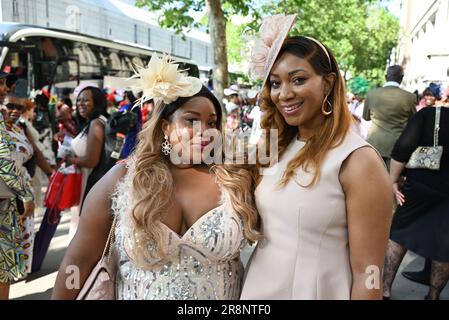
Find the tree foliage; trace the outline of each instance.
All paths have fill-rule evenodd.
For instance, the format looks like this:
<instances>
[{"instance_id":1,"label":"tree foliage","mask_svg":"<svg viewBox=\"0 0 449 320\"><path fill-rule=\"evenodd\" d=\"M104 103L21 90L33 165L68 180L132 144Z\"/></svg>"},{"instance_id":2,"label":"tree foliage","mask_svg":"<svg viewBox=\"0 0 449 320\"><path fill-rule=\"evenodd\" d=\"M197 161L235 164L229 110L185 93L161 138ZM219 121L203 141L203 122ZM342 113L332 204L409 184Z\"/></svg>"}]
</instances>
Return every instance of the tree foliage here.
<instances>
[{"instance_id":1,"label":"tree foliage","mask_svg":"<svg viewBox=\"0 0 449 320\"><path fill-rule=\"evenodd\" d=\"M175 1L157 0L136 0L136 6L142 8L144 7L151 11L156 11L160 13L158 22L161 27L170 28L179 34L185 31L191 30L193 28L198 28L203 25L207 25L209 21L195 21L191 15L191 11L202 12L206 11L206 4L205 0L179 0ZM258 2L255 0L248 1L236 0L212 0L212 1L220 1L225 17L229 22L230 17L237 15L242 16L246 16L250 15L254 18L256 22L260 20L260 11L256 9L261 7L255 4ZM204 18L208 19L210 15L206 14Z\"/></svg>"},{"instance_id":2,"label":"tree foliage","mask_svg":"<svg viewBox=\"0 0 449 320\"><path fill-rule=\"evenodd\" d=\"M362 75L373 85L383 81L384 72L391 50L397 43L399 36L399 21L375 0L322 0L318 1L302 0L275 0L264 6L264 12L269 14L278 13L298 14L299 18L293 34L299 34L314 37L328 46L335 55L340 67L345 73L349 71L352 75Z\"/></svg>"},{"instance_id":3,"label":"tree foliage","mask_svg":"<svg viewBox=\"0 0 449 320\"><path fill-rule=\"evenodd\" d=\"M291 14L296 13L299 17L296 27L292 33L314 37L328 46L334 53L341 69L346 75L362 76L367 79L371 86L382 83L384 79L385 68L392 48L396 45L399 37L399 21L375 0L278 0L264 1L220 0L227 22L226 33L228 58L231 63L240 63L243 58L242 49L246 44L241 36L245 28L256 31L262 16L280 13ZM159 22L161 26L172 28L178 32L194 27L198 27L199 23L194 21L190 14L191 10L198 11L205 11L205 0L179 0L175 1L155 0L136 0L136 6L145 6L150 10L159 10L161 14ZM233 25L231 19L232 15L252 16L252 21L246 25Z\"/></svg>"},{"instance_id":4,"label":"tree foliage","mask_svg":"<svg viewBox=\"0 0 449 320\"><path fill-rule=\"evenodd\" d=\"M242 53L242 49L245 44L243 40L242 35L245 29L245 24L236 25L232 23L228 23L226 33L227 33L228 55L229 62L238 64L242 62L245 58Z\"/></svg>"},{"instance_id":5,"label":"tree foliage","mask_svg":"<svg viewBox=\"0 0 449 320\"><path fill-rule=\"evenodd\" d=\"M370 84L366 78L360 75L357 76L352 78L348 81L348 88L352 93L357 95L361 97L365 97L367 92L371 89Z\"/></svg>"},{"instance_id":6,"label":"tree foliage","mask_svg":"<svg viewBox=\"0 0 449 320\"><path fill-rule=\"evenodd\" d=\"M192 10L199 12L209 10L209 18L208 25L211 31L211 42L214 52L214 61L215 65L214 72L214 85L215 93L220 101L223 95L223 88L228 84L228 70L226 34L226 24L229 17L236 15L240 15L244 16L251 15L258 19L258 10L253 10L258 7L257 0L246 1L236 0L176 0L172 1L160 0L136 0L136 6L143 7L153 11L160 11L159 22L160 26L173 29L178 33L199 26L199 22L195 21L190 14Z\"/></svg>"},{"instance_id":7,"label":"tree foliage","mask_svg":"<svg viewBox=\"0 0 449 320\"><path fill-rule=\"evenodd\" d=\"M140 8L144 7L151 11L159 11L161 14L158 22L161 27L170 28L174 30L178 33L180 33L184 30L188 30L192 28L199 28L199 23L195 21L193 17L189 15L190 10L197 11L202 11L205 5L205 1L195 0L170 1L158 0L136 0L135 5Z\"/></svg>"}]
</instances>

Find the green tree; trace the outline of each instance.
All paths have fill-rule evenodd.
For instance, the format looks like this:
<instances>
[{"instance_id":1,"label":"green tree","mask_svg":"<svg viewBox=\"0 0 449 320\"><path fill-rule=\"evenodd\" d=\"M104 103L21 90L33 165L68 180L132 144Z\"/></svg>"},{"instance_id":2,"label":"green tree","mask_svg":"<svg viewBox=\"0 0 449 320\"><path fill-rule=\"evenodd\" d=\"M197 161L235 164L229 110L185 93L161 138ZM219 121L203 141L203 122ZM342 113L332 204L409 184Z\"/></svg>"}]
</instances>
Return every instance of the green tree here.
<instances>
[{"instance_id":1,"label":"green tree","mask_svg":"<svg viewBox=\"0 0 449 320\"><path fill-rule=\"evenodd\" d=\"M322 0L318 1L302 0L274 0L262 7L267 14L280 13L298 14L299 18L293 33L314 37L328 46L335 55L341 69L345 75L345 79L348 73L365 77L372 84L382 82L384 72L391 50L397 43L399 36L399 21L375 0Z\"/></svg>"},{"instance_id":2,"label":"green tree","mask_svg":"<svg viewBox=\"0 0 449 320\"><path fill-rule=\"evenodd\" d=\"M229 21L226 25L227 54L228 59L228 63L233 63L238 64L244 61L245 57L243 53L243 49L245 45L242 36L249 23L235 23L235 19L241 19L241 16L233 16L228 18ZM200 21L200 24L205 27L208 27L209 15L206 13Z\"/></svg>"},{"instance_id":3,"label":"green tree","mask_svg":"<svg viewBox=\"0 0 449 320\"><path fill-rule=\"evenodd\" d=\"M226 27L228 19L233 15L240 15L244 16L251 15L258 18L258 10L253 10L257 7L256 0L247 1L235 0L177 0L173 1L159 0L136 0L136 6L141 7L145 7L149 10L160 10L161 14L159 23L162 27L173 28L177 33L181 33L183 30L199 26L199 23L194 21L190 14L190 10L201 12L206 9L208 14L208 24L211 37L211 42L214 53L214 70L213 75L214 87L214 91L219 101L222 101L223 93L224 88L228 85L228 63L226 33Z\"/></svg>"},{"instance_id":4,"label":"green tree","mask_svg":"<svg viewBox=\"0 0 449 320\"><path fill-rule=\"evenodd\" d=\"M237 0L179 0L171 2L163 0L136 0L136 6L145 6L150 10L161 10L162 14L159 22L161 26L173 28L178 32L188 28L200 26L189 14L190 10L199 11L207 10L207 16L214 56L214 87L217 95L221 100L223 89L228 83L228 60L239 64L244 58L242 48L248 45L241 38L244 28L257 32L261 19L261 15L272 15L277 13L298 14L299 19L292 34L299 34L313 37L327 45L334 53L347 80L349 75L360 75L368 81L370 87L381 84L384 80L385 69L391 50L397 43L399 36L399 21L382 6L386 1L369 0L274 0L263 2L256 0L245 1ZM233 15L252 16L251 22L246 25L233 25L231 19Z\"/></svg>"},{"instance_id":5,"label":"green tree","mask_svg":"<svg viewBox=\"0 0 449 320\"><path fill-rule=\"evenodd\" d=\"M244 45L243 38L242 40L242 35L245 29L246 24L242 24L238 25L231 23L227 23L226 33L228 49L228 59L230 63L240 64L245 58L242 53L242 49Z\"/></svg>"},{"instance_id":6,"label":"green tree","mask_svg":"<svg viewBox=\"0 0 449 320\"><path fill-rule=\"evenodd\" d=\"M350 79L348 82L348 87L349 89L352 93L362 97L365 97L367 92L371 89L370 84L366 78L362 76L359 75Z\"/></svg>"}]
</instances>

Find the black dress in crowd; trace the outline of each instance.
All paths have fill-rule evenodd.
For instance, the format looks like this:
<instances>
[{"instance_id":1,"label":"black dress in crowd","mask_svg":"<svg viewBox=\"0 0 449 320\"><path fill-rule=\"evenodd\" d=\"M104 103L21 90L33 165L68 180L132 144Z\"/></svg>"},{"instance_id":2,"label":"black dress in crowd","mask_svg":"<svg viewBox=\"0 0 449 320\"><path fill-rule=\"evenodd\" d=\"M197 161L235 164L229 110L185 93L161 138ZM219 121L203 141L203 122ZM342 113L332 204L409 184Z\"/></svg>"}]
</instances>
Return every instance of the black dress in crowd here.
<instances>
[{"instance_id":1,"label":"black dress in crowd","mask_svg":"<svg viewBox=\"0 0 449 320\"><path fill-rule=\"evenodd\" d=\"M398 207L394 215L390 237L391 240L424 257L441 262L449 262L449 108L442 106L441 111L439 138L438 144L443 146L443 153L441 161L440 170L418 169L407 169L405 182L402 189L405 197L405 203ZM392 158L397 161L407 163L414 150L419 146L433 146L435 113L435 107L426 107L413 116L402 134L396 143L392 153Z\"/></svg>"}]
</instances>

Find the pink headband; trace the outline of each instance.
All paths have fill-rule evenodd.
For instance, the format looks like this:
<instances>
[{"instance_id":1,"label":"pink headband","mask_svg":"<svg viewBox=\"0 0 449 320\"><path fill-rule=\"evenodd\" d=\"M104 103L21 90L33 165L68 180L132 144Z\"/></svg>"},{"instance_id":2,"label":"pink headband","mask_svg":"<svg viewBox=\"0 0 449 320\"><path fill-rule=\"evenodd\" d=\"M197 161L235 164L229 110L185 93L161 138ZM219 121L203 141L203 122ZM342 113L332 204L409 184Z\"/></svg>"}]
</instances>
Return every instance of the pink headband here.
<instances>
[{"instance_id":1,"label":"pink headband","mask_svg":"<svg viewBox=\"0 0 449 320\"><path fill-rule=\"evenodd\" d=\"M327 50L322 43L321 43L317 40L311 37L305 36L305 38L306 38L313 41L314 42L322 48L322 49L325 53L328 59L329 64L330 66L332 65L331 62L330 56Z\"/></svg>"}]
</instances>

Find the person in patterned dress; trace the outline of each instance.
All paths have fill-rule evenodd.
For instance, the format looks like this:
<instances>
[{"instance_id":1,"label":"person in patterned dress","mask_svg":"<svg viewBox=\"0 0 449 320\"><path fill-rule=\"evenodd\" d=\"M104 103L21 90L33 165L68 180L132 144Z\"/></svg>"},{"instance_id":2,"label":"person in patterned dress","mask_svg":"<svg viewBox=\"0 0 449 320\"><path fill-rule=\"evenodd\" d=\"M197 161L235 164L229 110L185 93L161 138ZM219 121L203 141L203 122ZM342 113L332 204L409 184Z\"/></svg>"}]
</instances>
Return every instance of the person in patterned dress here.
<instances>
[{"instance_id":1,"label":"person in patterned dress","mask_svg":"<svg viewBox=\"0 0 449 320\"><path fill-rule=\"evenodd\" d=\"M3 107L0 113L0 177L15 196L12 198L0 199L0 300L8 299L10 284L13 279L22 277L26 272L25 258L20 223L21 219L18 204L23 202L23 218L32 215L34 211L34 200L30 180L25 178L21 173L17 158L16 146L6 128L3 113ZM7 74L0 72L0 105L3 105L7 90L5 79Z\"/></svg>"}]
</instances>

